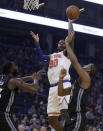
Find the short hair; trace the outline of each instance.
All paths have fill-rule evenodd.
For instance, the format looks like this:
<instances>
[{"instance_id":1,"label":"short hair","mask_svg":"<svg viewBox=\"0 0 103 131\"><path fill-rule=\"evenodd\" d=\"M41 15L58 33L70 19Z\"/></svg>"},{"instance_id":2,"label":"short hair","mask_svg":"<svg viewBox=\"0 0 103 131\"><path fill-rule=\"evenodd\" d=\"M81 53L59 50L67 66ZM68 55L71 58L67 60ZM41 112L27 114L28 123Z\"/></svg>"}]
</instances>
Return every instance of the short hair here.
<instances>
[{"instance_id":1,"label":"short hair","mask_svg":"<svg viewBox=\"0 0 103 131\"><path fill-rule=\"evenodd\" d=\"M3 69L3 74L6 75L8 75L10 72L13 62L9 61L7 62L3 65L2 71Z\"/></svg>"},{"instance_id":2,"label":"short hair","mask_svg":"<svg viewBox=\"0 0 103 131\"><path fill-rule=\"evenodd\" d=\"M90 77L93 78L97 75L99 71L98 70L94 64L91 65Z\"/></svg>"}]
</instances>

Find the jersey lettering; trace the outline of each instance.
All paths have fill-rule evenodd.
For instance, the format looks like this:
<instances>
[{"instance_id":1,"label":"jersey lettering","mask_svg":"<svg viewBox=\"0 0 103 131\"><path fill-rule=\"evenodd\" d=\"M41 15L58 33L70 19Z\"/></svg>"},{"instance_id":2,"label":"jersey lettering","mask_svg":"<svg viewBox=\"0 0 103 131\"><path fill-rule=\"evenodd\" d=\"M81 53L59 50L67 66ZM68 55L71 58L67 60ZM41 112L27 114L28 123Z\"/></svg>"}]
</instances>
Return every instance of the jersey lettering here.
<instances>
[{"instance_id":1,"label":"jersey lettering","mask_svg":"<svg viewBox=\"0 0 103 131\"><path fill-rule=\"evenodd\" d=\"M50 69L54 67L57 67L58 65L58 59L53 59L55 60L50 60L50 64L49 67Z\"/></svg>"}]
</instances>

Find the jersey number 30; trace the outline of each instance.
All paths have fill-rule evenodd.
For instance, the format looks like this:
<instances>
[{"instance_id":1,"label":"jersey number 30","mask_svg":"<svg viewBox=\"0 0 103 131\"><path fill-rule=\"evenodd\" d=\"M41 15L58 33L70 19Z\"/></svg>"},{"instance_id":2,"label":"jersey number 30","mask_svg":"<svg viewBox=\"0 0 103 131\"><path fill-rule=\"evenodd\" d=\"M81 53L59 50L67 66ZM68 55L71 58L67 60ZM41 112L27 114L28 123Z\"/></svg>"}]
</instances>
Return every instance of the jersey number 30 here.
<instances>
[{"instance_id":1,"label":"jersey number 30","mask_svg":"<svg viewBox=\"0 0 103 131\"><path fill-rule=\"evenodd\" d=\"M1 87L0 89L0 99L1 97L1 93L3 89Z\"/></svg>"},{"instance_id":2,"label":"jersey number 30","mask_svg":"<svg viewBox=\"0 0 103 131\"><path fill-rule=\"evenodd\" d=\"M49 67L50 69L54 67L57 67L58 65L58 59L53 59L55 60L50 60L50 64Z\"/></svg>"}]
</instances>

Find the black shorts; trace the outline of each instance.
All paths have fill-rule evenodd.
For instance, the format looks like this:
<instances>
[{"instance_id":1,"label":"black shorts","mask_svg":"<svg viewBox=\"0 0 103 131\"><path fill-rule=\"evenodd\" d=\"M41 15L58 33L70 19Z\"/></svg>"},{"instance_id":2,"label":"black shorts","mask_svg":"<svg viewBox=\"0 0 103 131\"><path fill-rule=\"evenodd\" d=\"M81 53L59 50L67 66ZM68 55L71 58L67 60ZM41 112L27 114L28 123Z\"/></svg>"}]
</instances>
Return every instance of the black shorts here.
<instances>
[{"instance_id":1,"label":"black shorts","mask_svg":"<svg viewBox=\"0 0 103 131\"><path fill-rule=\"evenodd\" d=\"M0 131L17 131L17 130L14 125L13 122L12 117L10 115L6 114L5 115L3 114L1 115L0 113Z\"/></svg>"},{"instance_id":2,"label":"black shorts","mask_svg":"<svg viewBox=\"0 0 103 131\"><path fill-rule=\"evenodd\" d=\"M63 131L85 131L86 123L86 118L85 113L76 113L78 114L70 115L67 119L65 125L63 129Z\"/></svg>"}]
</instances>

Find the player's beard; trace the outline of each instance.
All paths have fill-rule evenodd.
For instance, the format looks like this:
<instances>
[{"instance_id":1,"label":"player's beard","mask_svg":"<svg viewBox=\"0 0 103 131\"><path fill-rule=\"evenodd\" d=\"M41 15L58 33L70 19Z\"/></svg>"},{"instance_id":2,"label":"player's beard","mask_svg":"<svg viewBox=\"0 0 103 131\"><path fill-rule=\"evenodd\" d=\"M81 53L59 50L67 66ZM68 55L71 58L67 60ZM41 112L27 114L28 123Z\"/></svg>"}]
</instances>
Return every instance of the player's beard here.
<instances>
[{"instance_id":1,"label":"player's beard","mask_svg":"<svg viewBox=\"0 0 103 131\"><path fill-rule=\"evenodd\" d=\"M18 76L19 75L19 71L16 69L14 69L13 73L12 73L14 77Z\"/></svg>"},{"instance_id":2,"label":"player's beard","mask_svg":"<svg viewBox=\"0 0 103 131\"><path fill-rule=\"evenodd\" d=\"M62 47L58 47L58 50L59 52L64 50L66 48Z\"/></svg>"}]
</instances>

